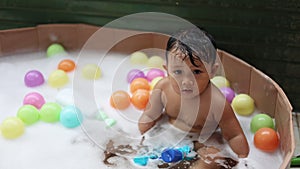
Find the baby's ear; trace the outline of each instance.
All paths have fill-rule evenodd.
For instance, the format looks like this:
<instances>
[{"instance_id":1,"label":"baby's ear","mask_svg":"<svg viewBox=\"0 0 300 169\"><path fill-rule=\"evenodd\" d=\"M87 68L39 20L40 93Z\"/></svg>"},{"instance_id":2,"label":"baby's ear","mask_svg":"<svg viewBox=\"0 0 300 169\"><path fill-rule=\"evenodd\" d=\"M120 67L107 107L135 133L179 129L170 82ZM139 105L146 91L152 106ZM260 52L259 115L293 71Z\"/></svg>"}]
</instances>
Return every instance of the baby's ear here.
<instances>
[{"instance_id":1,"label":"baby's ear","mask_svg":"<svg viewBox=\"0 0 300 169\"><path fill-rule=\"evenodd\" d=\"M218 70L219 66L219 64L218 63L214 63L212 66L210 76L212 79L216 74Z\"/></svg>"},{"instance_id":2,"label":"baby's ear","mask_svg":"<svg viewBox=\"0 0 300 169\"><path fill-rule=\"evenodd\" d=\"M167 66L164 64L162 65L165 70L168 71Z\"/></svg>"}]
</instances>

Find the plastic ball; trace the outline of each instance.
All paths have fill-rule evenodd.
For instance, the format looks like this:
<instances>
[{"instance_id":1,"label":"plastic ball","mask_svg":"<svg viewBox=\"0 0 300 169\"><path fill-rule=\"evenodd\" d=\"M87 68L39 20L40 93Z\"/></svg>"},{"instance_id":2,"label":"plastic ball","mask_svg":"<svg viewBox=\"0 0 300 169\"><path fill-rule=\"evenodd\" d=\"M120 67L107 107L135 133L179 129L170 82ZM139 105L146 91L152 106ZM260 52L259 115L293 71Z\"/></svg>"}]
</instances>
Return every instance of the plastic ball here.
<instances>
[{"instance_id":1,"label":"plastic ball","mask_svg":"<svg viewBox=\"0 0 300 169\"><path fill-rule=\"evenodd\" d=\"M69 106L64 107L60 113L60 121L62 124L64 126L68 128L73 128L79 126L83 120L83 116L80 110L74 106L71 105Z\"/></svg>"},{"instance_id":2,"label":"plastic ball","mask_svg":"<svg viewBox=\"0 0 300 169\"><path fill-rule=\"evenodd\" d=\"M65 53L65 50L63 46L59 44L55 43L53 44L52 44L47 48L47 52L46 52L48 57L54 56L54 55L62 53Z\"/></svg>"},{"instance_id":3,"label":"plastic ball","mask_svg":"<svg viewBox=\"0 0 300 169\"><path fill-rule=\"evenodd\" d=\"M151 82L154 78L159 77L165 77L165 72L161 69L155 68L150 69L147 73L146 76L148 80L149 81Z\"/></svg>"},{"instance_id":4,"label":"plastic ball","mask_svg":"<svg viewBox=\"0 0 300 169\"><path fill-rule=\"evenodd\" d=\"M254 136L254 144L256 147L257 148L263 151L269 152L273 152L278 148L279 144L279 138L277 133L274 129L268 128L262 128L258 130L257 131Z\"/></svg>"},{"instance_id":5,"label":"plastic ball","mask_svg":"<svg viewBox=\"0 0 300 169\"><path fill-rule=\"evenodd\" d=\"M8 117L2 122L1 127L1 132L3 137L9 139L13 139L17 138L23 134L25 129L24 123L19 118L15 117Z\"/></svg>"},{"instance_id":6,"label":"plastic ball","mask_svg":"<svg viewBox=\"0 0 300 169\"><path fill-rule=\"evenodd\" d=\"M32 70L30 71L25 74L24 81L26 86L29 87L34 87L42 85L44 82L45 81L43 76L41 72L36 70Z\"/></svg>"},{"instance_id":7,"label":"plastic ball","mask_svg":"<svg viewBox=\"0 0 300 169\"><path fill-rule=\"evenodd\" d=\"M143 52L139 51L132 53L130 57L130 62L133 64L146 64L148 60L148 56Z\"/></svg>"},{"instance_id":8,"label":"plastic ball","mask_svg":"<svg viewBox=\"0 0 300 169\"><path fill-rule=\"evenodd\" d=\"M137 90L140 89L150 90L150 86L148 80L147 80L143 78L138 78L134 79L130 85L130 92L133 93Z\"/></svg>"},{"instance_id":9,"label":"plastic ball","mask_svg":"<svg viewBox=\"0 0 300 169\"><path fill-rule=\"evenodd\" d=\"M87 64L83 67L82 72L82 76L87 79L99 79L101 76L101 71L100 67L99 67L95 64Z\"/></svg>"},{"instance_id":10,"label":"plastic ball","mask_svg":"<svg viewBox=\"0 0 300 169\"><path fill-rule=\"evenodd\" d=\"M255 133L255 132L261 128L265 128L265 127L274 129L274 124L273 120L269 115L265 114L258 114L254 116L251 120L250 126L251 132Z\"/></svg>"},{"instance_id":11,"label":"plastic ball","mask_svg":"<svg viewBox=\"0 0 300 169\"><path fill-rule=\"evenodd\" d=\"M141 110L145 109L149 100L150 94L151 93L147 90L141 89L139 89L135 91L132 96L131 101L135 108L136 108L140 110Z\"/></svg>"},{"instance_id":12,"label":"plastic ball","mask_svg":"<svg viewBox=\"0 0 300 169\"><path fill-rule=\"evenodd\" d=\"M62 60L58 65L58 69L62 70L66 72L70 72L74 70L75 68L75 63L74 61L69 59L64 59L66 60Z\"/></svg>"},{"instance_id":13,"label":"plastic ball","mask_svg":"<svg viewBox=\"0 0 300 169\"><path fill-rule=\"evenodd\" d=\"M162 77L157 77L153 79L150 84L150 89L153 90L155 86L158 82L159 81L164 78Z\"/></svg>"},{"instance_id":14,"label":"plastic ball","mask_svg":"<svg viewBox=\"0 0 300 169\"><path fill-rule=\"evenodd\" d=\"M163 66L164 60L159 56L154 56L150 57L147 63L148 68L149 67L158 68L163 68Z\"/></svg>"},{"instance_id":15,"label":"plastic ball","mask_svg":"<svg viewBox=\"0 0 300 169\"><path fill-rule=\"evenodd\" d=\"M247 116L253 113L255 108L254 101L249 95L245 94L237 94L232 101L231 105L233 109L236 113L240 115Z\"/></svg>"},{"instance_id":16,"label":"plastic ball","mask_svg":"<svg viewBox=\"0 0 300 169\"><path fill-rule=\"evenodd\" d=\"M221 76L216 76L212 78L211 81L213 84L219 88L224 87L230 87L230 83L225 77Z\"/></svg>"},{"instance_id":17,"label":"plastic ball","mask_svg":"<svg viewBox=\"0 0 300 169\"><path fill-rule=\"evenodd\" d=\"M69 78L67 74L62 70L56 70L54 71L53 71L50 75L48 79L48 82L51 87L58 88L62 87L68 83L69 82Z\"/></svg>"},{"instance_id":18,"label":"plastic ball","mask_svg":"<svg viewBox=\"0 0 300 169\"><path fill-rule=\"evenodd\" d=\"M231 103L233 99L235 96L235 92L229 87L221 87L220 89L223 94L228 102Z\"/></svg>"},{"instance_id":19,"label":"plastic ball","mask_svg":"<svg viewBox=\"0 0 300 169\"><path fill-rule=\"evenodd\" d=\"M49 122L51 123L59 121L61 109L61 106L56 103L48 102L50 103L45 103L40 110L40 119L45 122Z\"/></svg>"},{"instance_id":20,"label":"plastic ball","mask_svg":"<svg viewBox=\"0 0 300 169\"><path fill-rule=\"evenodd\" d=\"M130 97L128 93L124 91L120 90L118 91L113 92L113 93L110 98L110 103L112 107L116 109L123 110L129 107L130 105Z\"/></svg>"},{"instance_id":21,"label":"plastic ball","mask_svg":"<svg viewBox=\"0 0 300 169\"><path fill-rule=\"evenodd\" d=\"M130 83L135 79L138 78L146 78L146 77L143 71L137 69L133 69L129 71L127 75L127 82Z\"/></svg>"},{"instance_id":22,"label":"plastic ball","mask_svg":"<svg viewBox=\"0 0 300 169\"><path fill-rule=\"evenodd\" d=\"M65 88L61 90L60 90L57 94L55 99L57 103L58 103L63 106L72 105L74 104L74 102L73 89L69 88Z\"/></svg>"},{"instance_id":23,"label":"plastic ball","mask_svg":"<svg viewBox=\"0 0 300 169\"><path fill-rule=\"evenodd\" d=\"M37 108L31 105L25 105L20 108L19 109L17 113L17 117L19 117L26 125L30 125L38 121L39 119L39 112Z\"/></svg>"},{"instance_id":24,"label":"plastic ball","mask_svg":"<svg viewBox=\"0 0 300 169\"><path fill-rule=\"evenodd\" d=\"M23 100L23 104L26 105L32 105L36 107L38 109L40 109L45 102L44 97L40 94L36 92L30 92L32 93L28 93L27 96L26 94Z\"/></svg>"}]
</instances>

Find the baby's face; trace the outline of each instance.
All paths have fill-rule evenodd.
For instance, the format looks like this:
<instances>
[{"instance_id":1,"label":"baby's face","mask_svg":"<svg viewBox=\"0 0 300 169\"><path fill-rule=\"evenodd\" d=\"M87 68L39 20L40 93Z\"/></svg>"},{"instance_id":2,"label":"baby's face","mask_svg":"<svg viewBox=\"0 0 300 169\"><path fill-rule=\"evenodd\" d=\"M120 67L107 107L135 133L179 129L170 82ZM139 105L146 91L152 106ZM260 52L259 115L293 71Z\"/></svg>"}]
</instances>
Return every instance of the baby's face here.
<instances>
[{"instance_id":1,"label":"baby's face","mask_svg":"<svg viewBox=\"0 0 300 169\"><path fill-rule=\"evenodd\" d=\"M208 85L210 80L210 76L209 72L211 71L211 66L208 66L208 64L205 64L201 61L197 59L195 62L196 66L192 64L188 56L186 58L185 56L182 52L178 51L171 51L169 54L168 58L168 62L167 69L172 85L175 91L176 92L182 96L180 97L188 98L192 98L201 94L204 92ZM185 58L184 60L182 59Z\"/></svg>"}]
</instances>

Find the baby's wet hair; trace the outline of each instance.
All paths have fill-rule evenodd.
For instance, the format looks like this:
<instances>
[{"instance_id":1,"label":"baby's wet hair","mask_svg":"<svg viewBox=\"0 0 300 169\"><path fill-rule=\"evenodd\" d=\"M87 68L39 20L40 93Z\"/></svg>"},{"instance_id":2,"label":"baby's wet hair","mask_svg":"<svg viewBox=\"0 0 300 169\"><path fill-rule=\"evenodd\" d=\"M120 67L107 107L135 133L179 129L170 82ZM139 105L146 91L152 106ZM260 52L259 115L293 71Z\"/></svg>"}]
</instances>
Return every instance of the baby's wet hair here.
<instances>
[{"instance_id":1,"label":"baby's wet hair","mask_svg":"<svg viewBox=\"0 0 300 169\"><path fill-rule=\"evenodd\" d=\"M166 61L168 64L168 56L171 50L179 50L184 54L187 56L182 59L184 59L188 56L190 60L193 65L197 66L199 66L194 63L197 59L202 61L203 62L214 64L216 59L216 45L215 41L211 35L205 31L200 29L198 27L194 27L192 28L184 29L177 32L168 39L166 50Z\"/></svg>"}]
</instances>

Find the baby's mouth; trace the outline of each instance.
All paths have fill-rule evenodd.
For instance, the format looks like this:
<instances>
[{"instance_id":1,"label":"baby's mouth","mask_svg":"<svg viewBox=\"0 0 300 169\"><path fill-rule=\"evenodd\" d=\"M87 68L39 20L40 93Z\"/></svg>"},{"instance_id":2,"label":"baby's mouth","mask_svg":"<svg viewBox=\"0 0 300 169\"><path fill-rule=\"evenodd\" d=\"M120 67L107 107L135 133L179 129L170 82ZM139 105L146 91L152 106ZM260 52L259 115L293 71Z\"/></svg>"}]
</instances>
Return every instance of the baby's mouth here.
<instances>
[{"instance_id":1,"label":"baby's mouth","mask_svg":"<svg viewBox=\"0 0 300 169\"><path fill-rule=\"evenodd\" d=\"M181 93L185 94L192 93L194 91L191 89L183 89L182 88Z\"/></svg>"}]
</instances>

